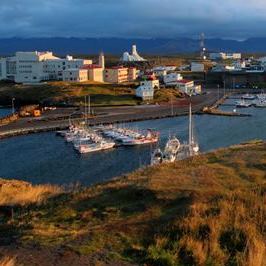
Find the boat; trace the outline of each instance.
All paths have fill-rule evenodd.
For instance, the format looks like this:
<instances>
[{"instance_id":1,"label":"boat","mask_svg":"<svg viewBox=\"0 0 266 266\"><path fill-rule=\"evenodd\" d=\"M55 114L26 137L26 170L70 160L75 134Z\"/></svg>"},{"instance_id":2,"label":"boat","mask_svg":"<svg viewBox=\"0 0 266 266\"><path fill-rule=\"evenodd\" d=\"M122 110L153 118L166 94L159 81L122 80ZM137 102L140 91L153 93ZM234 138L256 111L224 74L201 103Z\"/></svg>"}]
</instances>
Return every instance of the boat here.
<instances>
[{"instance_id":1,"label":"boat","mask_svg":"<svg viewBox=\"0 0 266 266\"><path fill-rule=\"evenodd\" d=\"M159 149L157 148L151 155L151 165L155 165L160 163L169 162L173 162L177 160L181 160L198 154L200 150L199 145L195 138L195 135L193 130L192 111L192 107L190 102L189 109L189 139L188 143L185 142L181 144L179 140L175 137L169 139L167 143L163 152Z\"/></svg>"},{"instance_id":2,"label":"boat","mask_svg":"<svg viewBox=\"0 0 266 266\"><path fill-rule=\"evenodd\" d=\"M247 102L243 99L239 101L237 101L235 102L236 106L236 107L241 108L246 108L251 106L251 103Z\"/></svg>"},{"instance_id":3,"label":"boat","mask_svg":"<svg viewBox=\"0 0 266 266\"><path fill-rule=\"evenodd\" d=\"M254 103L255 107L261 108L265 108L266 106L266 100L258 100Z\"/></svg>"},{"instance_id":4,"label":"boat","mask_svg":"<svg viewBox=\"0 0 266 266\"><path fill-rule=\"evenodd\" d=\"M157 143L159 139L159 134L150 130L149 129L146 135L137 135L136 137L132 136L128 136L128 137L122 139L122 144L126 146L130 146L139 145L148 144Z\"/></svg>"},{"instance_id":5,"label":"boat","mask_svg":"<svg viewBox=\"0 0 266 266\"><path fill-rule=\"evenodd\" d=\"M255 95L247 94L243 95L240 97L245 100L253 100L257 97Z\"/></svg>"},{"instance_id":6,"label":"boat","mask_svg":"<svg viewBox=\"0 0 266 266\"><path fill-rule=\"evenodd\" d=\"M112 149L115 145L115 143L113 142L102 141L98 143L85 144L81 144L78 148L79 153L83 154L88 153L104 150Z\"/></svg>"},{"instance_id":7,"label":"boat","mask_svg":"<svg viewBox=\"0 0 266 266\"><path fill-rule=\"evenodd\" d=\"M179 140L175 137L172 138L167 141L164 151L163 157L163 161L168 162L174 162L176 159L176 157L181 145Z\"/></svg>"},{"instance_id":8,"label":"boat","mask_svg":"<svg viewBox=\"0 0 266 266\"><path fill-rule=\"evenodd\" d=\"M163 162L163 157L164 157L163 153L160 148L158 148L154 150L151 156L151 165L155 165L160 164Z\"/></svg>"}]
</instances>

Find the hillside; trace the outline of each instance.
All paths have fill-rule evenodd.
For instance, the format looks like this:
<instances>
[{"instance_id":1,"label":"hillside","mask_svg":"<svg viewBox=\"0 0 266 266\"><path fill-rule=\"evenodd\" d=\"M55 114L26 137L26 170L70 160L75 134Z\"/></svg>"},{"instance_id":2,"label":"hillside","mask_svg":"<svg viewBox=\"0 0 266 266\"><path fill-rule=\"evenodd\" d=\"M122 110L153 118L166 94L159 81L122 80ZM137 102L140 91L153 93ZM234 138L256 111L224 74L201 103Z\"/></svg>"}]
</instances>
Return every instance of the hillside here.
<instances>
[{"instance_id":1,"label":"hillside","mask_svg":"<svg viewBox=\"0 0 266 266\"><path fill-rule=\"evenodd\" d=\"M130 38L126 39L122 38L5 38L0 38L0 55L11 55L18 51L33 51L38 50L42 51L51 50L56 54L60 55L73 54L98 54L101 50L108 54L113 54L121 56L124 51L131 51L132 44L137 44L138 49L141 54L164 54L162 55L181 53L195 52L199 50L199 40L190 38L162 39L164 38L142 39L134 39ZM219 39L206 39L206 46L208 51L225 51L232 52L236 51L243 52L266 52L266 38L252 38L243 41Z\"/></svg>"},{"instance_id":2,"label":"hillside","mask_svg":"<svg viewBox=\"0 0 266 266\"><path fill-rule=\"evenodd\" d=\"M186 160L154 167L148 167L106 183L87 188L49 188L45 199L45 185L36 187L23 183L24 190L28 185L34 198L24 201L16 186L1 183L0 198L3 206L14 205L13 219L2 211L0 230L0 253L5 260L14 259L20 265L147 265L151 266L178 265L234 265L263 266L266 260L266 146L264 142L252 142L227 148ZM37 189L40 197L36 197L35 189Z\"/></svg>"}]
</instances>

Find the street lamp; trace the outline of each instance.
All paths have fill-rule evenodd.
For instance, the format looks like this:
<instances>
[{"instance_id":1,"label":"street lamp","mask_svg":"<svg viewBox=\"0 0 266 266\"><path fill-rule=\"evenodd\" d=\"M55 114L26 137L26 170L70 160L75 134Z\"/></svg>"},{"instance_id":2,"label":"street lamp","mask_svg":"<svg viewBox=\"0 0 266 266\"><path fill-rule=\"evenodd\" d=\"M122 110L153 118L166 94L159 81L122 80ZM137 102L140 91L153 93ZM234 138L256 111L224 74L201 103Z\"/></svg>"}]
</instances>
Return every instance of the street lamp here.
<instances>
[{"instance_id":1,"label":"street lamp","mask_svg":"<svg viewBox=\"0 0 266 266\"><path fill-rule=\"evenodd\" d=\"M15 108L14 104L15 98L12 98L12 114L16 113L15 112Z\"/></svg>"}]
</instances>

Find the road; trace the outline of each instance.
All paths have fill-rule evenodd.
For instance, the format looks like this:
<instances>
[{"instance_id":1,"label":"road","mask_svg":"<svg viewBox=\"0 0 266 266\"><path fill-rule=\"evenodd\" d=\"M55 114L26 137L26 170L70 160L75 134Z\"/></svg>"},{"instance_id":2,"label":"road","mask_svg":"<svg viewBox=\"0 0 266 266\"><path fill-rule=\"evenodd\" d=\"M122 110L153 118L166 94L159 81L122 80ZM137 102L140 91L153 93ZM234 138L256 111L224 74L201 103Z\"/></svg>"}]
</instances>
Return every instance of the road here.
<instances>
[{"instance_id":1,"label":"road","mask_svg":"<svg viewBox=\"0 0 266 266\"><path fill-rule=\"evenodd\" d=\"M164 118L167 117L185 115L188 113L188 107L189 99L179 99L171 104L151 105L130 106L116 107L97 107L92 109L96 116L88 119L88 124L92 125L136 121ZM83 111L73 108L60 108L60 109L45 112L40 118L22 118L15 122L8 125L2 126L0 128L0 138L29 133L53 130L64 129L69 125L69 116L71 115L73 121L76 114L77 115ZM191 99L193 112L199 112L206 106L212 106L217 100L217 93L211 92L206 94L198 96L192 96Z\"/></svg>"}]
</instances>

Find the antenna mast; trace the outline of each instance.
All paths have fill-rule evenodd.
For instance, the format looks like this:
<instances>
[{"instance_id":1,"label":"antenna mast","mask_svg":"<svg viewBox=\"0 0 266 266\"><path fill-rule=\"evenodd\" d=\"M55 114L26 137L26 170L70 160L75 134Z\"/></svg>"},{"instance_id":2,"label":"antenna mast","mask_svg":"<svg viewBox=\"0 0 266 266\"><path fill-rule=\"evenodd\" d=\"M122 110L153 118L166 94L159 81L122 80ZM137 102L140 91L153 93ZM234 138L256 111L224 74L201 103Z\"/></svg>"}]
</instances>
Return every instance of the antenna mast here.
<instances>
[{"instance_id":1,"label":"antenna mast","mask_svg":"<svg viewBox=\"0 0 266 266\"><path fill-rule=\"evenodd\" d=\"M206 53L205 42L205 35L206 34L202 33L200 35L200 55L201 59L205 60L206 58L205 51Z\"/></svg>"}]
</instances>

